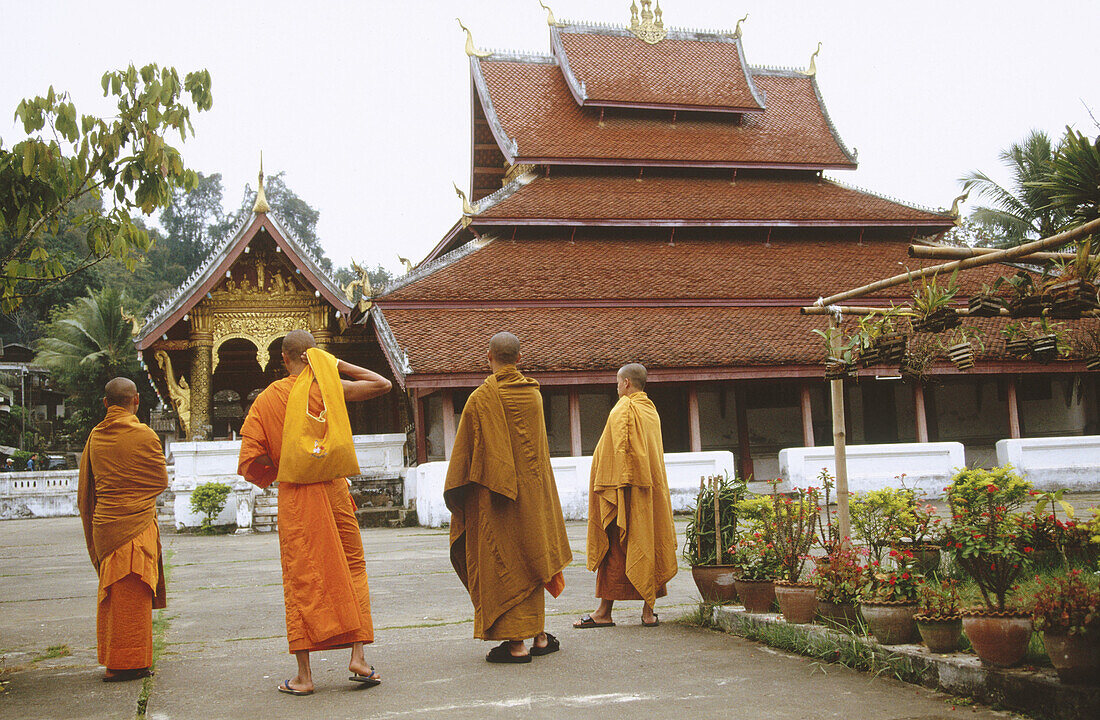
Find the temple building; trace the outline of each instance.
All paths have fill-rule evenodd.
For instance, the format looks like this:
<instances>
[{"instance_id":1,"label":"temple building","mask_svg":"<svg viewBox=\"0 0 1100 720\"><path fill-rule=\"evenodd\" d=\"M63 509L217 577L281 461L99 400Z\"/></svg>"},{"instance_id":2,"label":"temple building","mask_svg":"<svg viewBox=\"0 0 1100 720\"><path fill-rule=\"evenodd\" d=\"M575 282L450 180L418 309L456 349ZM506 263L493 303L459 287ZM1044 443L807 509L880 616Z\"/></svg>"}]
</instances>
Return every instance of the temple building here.
<instances>
[{"instance_id":1,"label":"temple building","mask_svg":"<svg viewBox=\"0 0 1100 720\"><path fill-rule=\"evenodd\" d=\"M357 312L306 263L292 274L302 316L337 343L336 327L349 312L356 328L370 328L413 411L416 458L420 463L447 458L465 399L487 374L486 343L496 331L512 331L523 341L521 368L542 383L551 452L556 455L591 455L615 397L614 372L626 362L641 362L651 370L648 391L661 413L667 452L732 450L743 476L775 477L780 448L830 444L827 385L823 378L824 345L810 330L826 327L825 317L801 317L798 310L820 297L927 264L906 258L909 243L950 230L958 213L922 208L844 184L826 173L856 169L857 160L830 119L816 76L816 52L805 70L752 65L746 57L741 30L704 32L666 28L658 9L643 1L626 27L557 21L548 11L549 53L482 52L466 30L472 94L471 172L460 219L421 263L375 296L366 312ZM850 444L955 440L965 443L968 463L992 464L994 441L1012 436L1097 433L1097 383L1080 362L1039 363L1009 359L995 321L985 321L985 343L975 368L962 374L942 358L930 366L923 382L902 382L896 365L865 368L846 388ZM223 276L238 253L226 252L146 334L143 349L165 349L180 366L217 367L213 388L249 388L235 380L246 363L256 378L276 327L233 341L216 319L230 298ZM270 219L258 216L248 229L270 256L285 234ZM979 269L961 276L961 301L1008 268ZM907 302L908 287L881 292L867 303ZM191 388L207 407L212 389ZM369 356L359 333L350 346Z\"/></svg>"}]
</instances>

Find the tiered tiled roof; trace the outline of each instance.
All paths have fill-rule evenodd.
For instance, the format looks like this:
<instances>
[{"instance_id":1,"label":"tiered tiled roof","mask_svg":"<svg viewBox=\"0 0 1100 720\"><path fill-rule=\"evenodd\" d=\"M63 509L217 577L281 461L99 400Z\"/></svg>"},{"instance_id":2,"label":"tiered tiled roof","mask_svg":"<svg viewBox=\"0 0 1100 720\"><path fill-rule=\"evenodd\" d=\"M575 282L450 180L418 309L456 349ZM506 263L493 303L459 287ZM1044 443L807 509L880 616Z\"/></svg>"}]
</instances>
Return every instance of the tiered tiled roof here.
<instances>
[{"instance_id":1,"label":"tiered tiled roof","mask_svg":"<svg viewBox=\"0 0 1100 720\"><path fill-rule=\"evenodd\" d=\"M566 83L577 102L584 106L610 106L729 112L761 112L764 107L763 94L754 86L739 38L672 30L659 44L647 45L627 30L587 25L567 25L551 28L551 48L561 67Z\"/></svg>"}]
</instances>

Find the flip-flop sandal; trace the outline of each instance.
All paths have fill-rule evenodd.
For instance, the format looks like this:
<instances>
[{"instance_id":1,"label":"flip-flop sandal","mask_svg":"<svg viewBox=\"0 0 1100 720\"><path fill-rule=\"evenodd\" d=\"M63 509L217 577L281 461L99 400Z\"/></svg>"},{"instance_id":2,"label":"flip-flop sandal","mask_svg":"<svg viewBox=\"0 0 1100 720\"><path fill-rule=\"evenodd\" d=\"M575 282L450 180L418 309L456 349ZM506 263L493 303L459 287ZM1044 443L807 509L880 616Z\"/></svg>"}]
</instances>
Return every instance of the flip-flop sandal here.
<instances>
[{"instance_id":1,"label":"flip-flop sandal","mask_svg":"<svg viewBox=\"0 0 1100 720\"><path fill-rule=\"evenodd\" d=\"M279 692L295 696L307 696L313 694L313 690L306 691L302 690L297 690L289 686L289 679L277 688Z\"/></svg>"},{"instance_id":2,"label":"flip-flop sandal","mask_svg":"<svg viewBox=\"0 0 1100 720\"><path fill-rule=\"evenodd\" d=\"M544 656L560 650L560 643L556 637L550 633L546 633L547 645L543 647L532 646L529 652L533 656Z\"/></svg>"},{"instance_id":3,"label":"flip-flop sandal","mask_svg":"<svg viewBox=\"0 0 1100 720\"><path fill-rule=\"evenodd\" d=\"M587 614L582 617L580 621L573 624L573 627L577 629L600 628L612 627L616 626L614 622L600 622L594 621L590 614Z\"/></svg>"},{"instance_id":4,"label":"flip-flop sandal","mask_svg":"<svg viewBox=\"0 0 1100 720\"><path fill-rule=\"evenodd\" d=\"M154 675L154 671L147 668L142 669L126 670L118 671L112 675L105 675L102 680L107 683L124 682L150 677Z\"/></svg>"},{"instance_id":5,"label":"flip-flop sandal","mask_svg":"<svg viewBox=\"0 0 1100 720\"><path fill-rule=\"evenodd\" d=\"M643 627L656 627L660 625L658 614L654 612L654 621L647 623L643 619L641 623Z\"/></svg>"},{"instance_id":6,"label":"flip-flop sandal","mask_svg":"<svg viewBox=\"0 0 1100 720\"><path fill-rule=\"evenodd\" d=\"M514 664L530 663L533 660L531 654L519 656L512 655L508 646L508 640L490 650L486 656L486 660L491 663Z\"/></svg>"},{"instance_id":7,"label":"flip-flop sandal","mask_svg":"<svg viewBox=\"0 0 1100 720\"><path fill-rule=\"evenodd\" d=\"M371 671L369 675L361 675L357 673L350 676L348 680L355 682L364 684L367 687L373 687L381 684L382 680L376 676L374 665L370 666Z\"/></svg>"}]
</instances>

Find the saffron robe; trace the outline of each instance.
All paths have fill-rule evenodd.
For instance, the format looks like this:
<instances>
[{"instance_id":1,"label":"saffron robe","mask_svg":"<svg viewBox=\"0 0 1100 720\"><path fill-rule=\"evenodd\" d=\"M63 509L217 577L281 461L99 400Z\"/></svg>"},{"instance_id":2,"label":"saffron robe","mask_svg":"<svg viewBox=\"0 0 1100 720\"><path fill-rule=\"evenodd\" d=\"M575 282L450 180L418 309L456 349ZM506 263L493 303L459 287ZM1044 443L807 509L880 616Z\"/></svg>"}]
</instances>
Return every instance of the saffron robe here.
<instances>
[{"instance_id":1,"label":"saffron robe","mask_svg":"<svg viewBox=\"0 0 1100 720\"><path fill-rule=\"evenodd\" d=\"M167 607L161 549L156 518L156 497L167 488L168 482L162 446L155 432L122 407L110 406L104 420L91 431L81 458L78 489L78 502L88 553L99 577L97 597L97 645L99 662L111 670L142 669L152 665L152 609Z\"/></svg>"},{"instance_id":2,"label":"saffron robe","mask_svg":"<svg viewBox=\"0 0 1100 720\"><path fill-rule=\"evenodd\" d=\"M623 575L636 590L639 597L651 606L664 592L664 586L677 572L677 545L665 468L660 419L655 407L643 391L621 397L612 409L593 456L590 479L587 549L587 566L589 570L604 572L603 586L609 592L621 591L623 582L614 575ZM617 533L621 549L613 554L608 532Z\"/></svg>"},{"instance_id":3,"label":"saffron robe","mask_svg":"<svg viewBox=\"0 0 1100 720\"><path fill-rule=\"evenodd\" d=\"M449 464L443 496L450 513L450 557L456 573L469 592L474 609L474 637L489 640L523 640L544 631L544 587L556 598L564 588L563 570L572 559L556 485L550 463L541 395L538 384L509 364L490 377L471 394L463 410Z\"/></svg>"},{"instance_id":4,"label":"saffron robe","mask_svg":"<svg viewBox=\"0 0 1100 720\"><path fill-rule=\"evenodd\" d=\"M348 647L357 642L371 643L374 638L368 582L361 536L346 478L317 483L301 477L298 482L280 482L278 486L278 525L289 652L316 651ZM297 375L275 381L256 398L242 427L238 472L248 481L265 489L275 481L283 445L283 431L288 399ZM311 386L309 403L310 411L318 415L323 407L319 386ZM266 466L257 461L264 454L273 462L274 466Z\"/></svg>"}]
</instances>

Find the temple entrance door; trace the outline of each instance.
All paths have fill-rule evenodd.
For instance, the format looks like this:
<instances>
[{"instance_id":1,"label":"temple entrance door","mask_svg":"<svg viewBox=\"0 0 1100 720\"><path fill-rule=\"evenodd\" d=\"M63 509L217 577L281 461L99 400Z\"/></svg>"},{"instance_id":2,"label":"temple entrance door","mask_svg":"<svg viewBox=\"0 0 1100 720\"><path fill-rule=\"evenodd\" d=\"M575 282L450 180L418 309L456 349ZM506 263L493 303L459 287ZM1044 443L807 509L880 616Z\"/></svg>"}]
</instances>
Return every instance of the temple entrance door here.
<instances>
[{"instance_id":1,"label":"temple entrance door","mask_svg":"<svg viewBox=\"0 0 1100 720\"><path fill-rule=\"evenodd\" d=\"M870 444L899 442L895 388L894 382L872 381L861 384L865 441Z\"/></svg>"},{"instance_id":2,"label":"temple entrance door","mask_svg":"<svg viewBox=\"0 0 1100 720\"><path fill-rule=\"evenodd\" d=\"M274 378L260 368L257 358L257 347L247 339L235 338L224 341L218 349L217 365L212 378L213 403L211 423L212 427L211 439L224 439L238 436L246 411L247 399L253 391L267 386ZM280 364L277 360L269 365Z\"/></svg>"}]
</instances>

